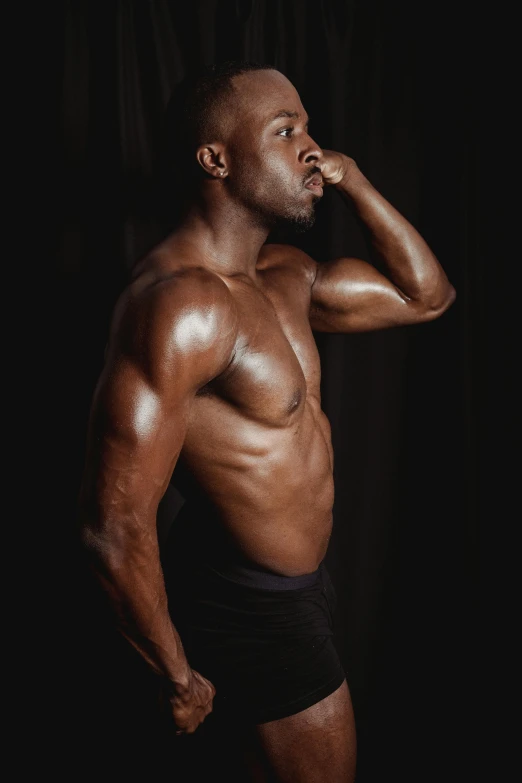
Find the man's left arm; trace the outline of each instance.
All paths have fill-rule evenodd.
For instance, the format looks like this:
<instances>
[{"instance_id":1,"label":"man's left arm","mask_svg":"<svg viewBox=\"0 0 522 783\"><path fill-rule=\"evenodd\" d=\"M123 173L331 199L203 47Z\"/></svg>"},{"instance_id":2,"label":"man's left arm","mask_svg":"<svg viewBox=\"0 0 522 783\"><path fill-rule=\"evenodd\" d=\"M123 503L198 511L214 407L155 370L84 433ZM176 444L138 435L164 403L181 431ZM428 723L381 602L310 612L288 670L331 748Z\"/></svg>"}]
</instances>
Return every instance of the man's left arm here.
<instances>
[{"instance_id":1,"label":"man's left arm","mask_svg":"<svg viewBox=\"0 0 522 783\"><path fill-rule=\"evenodd\" d=\"M437 318L445 312L455 299L456 293L436 257L420 234L373 186L359 169L354 160L342 154L325 150L323 159L318 162L325 185L333 185L367 229L374 250L385 266L386 273L382 274L373 265L357 258L339 258L323 264L317 264L317 272L312 287L310 320L313 330L327 332L357 332L425 322Z\"/></svg>"}]
</instances>

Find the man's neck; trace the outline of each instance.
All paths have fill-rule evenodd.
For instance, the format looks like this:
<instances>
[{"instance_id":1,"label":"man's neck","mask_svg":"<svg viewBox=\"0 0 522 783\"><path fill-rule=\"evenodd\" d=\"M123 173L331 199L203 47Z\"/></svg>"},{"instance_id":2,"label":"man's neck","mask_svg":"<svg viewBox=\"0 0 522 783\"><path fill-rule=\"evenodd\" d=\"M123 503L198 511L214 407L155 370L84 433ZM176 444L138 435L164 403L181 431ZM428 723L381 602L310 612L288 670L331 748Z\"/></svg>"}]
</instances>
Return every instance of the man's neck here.
<instances>
[{"instance_id":1,"label":"man's neck","mask_svg":"<svg viewBox=\"0 0 522 783\"><path fill-rule=\"evenodd\" d=\"M227 201L220 204L213 203L211 210L198 203L192 204L187 210L180 224L173 232L168 241L173 247L179 247L197 255L207 266L220 274L230 276L242 274L255 279L256 273L256 265L261 247L265 243L269 233L269 228L255 222L251 213L237 205Z\"/></svg>"}]
</instances>

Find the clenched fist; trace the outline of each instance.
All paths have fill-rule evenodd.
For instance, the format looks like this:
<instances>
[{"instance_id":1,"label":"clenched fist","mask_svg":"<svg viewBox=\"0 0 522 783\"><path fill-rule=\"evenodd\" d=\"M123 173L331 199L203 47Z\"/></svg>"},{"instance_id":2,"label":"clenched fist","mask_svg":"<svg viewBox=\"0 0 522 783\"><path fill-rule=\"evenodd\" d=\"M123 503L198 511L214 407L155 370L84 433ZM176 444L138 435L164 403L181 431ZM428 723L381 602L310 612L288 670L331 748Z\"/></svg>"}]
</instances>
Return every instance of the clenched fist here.
<instances>
[{"instance_id":1,"label":"clenched fist","mask_svg":"<svg viewBox=\"0 0 522 783\"><path fill-rule=\"evenodd\" d=\"M182 686L174 683L169 683L167 697L172 715L177 728L176 734L192 734L212 710L214 697L216 692L213 684L198 672L189 668L188 675L188 682Z\"/></svg>"},{"instance_id":2,"label":"clenched fist","mask_svg":"<svg viewBox=\"0 0 522 783\"><path fill-rule=\"evenodd\" d=\"M336 185L345 177L349 174L351 168L356 167L355 161L342 153L323 149L322 152L323 154L321 160L317 164L320 169L324 184L329 185Z\"/></svg>"}]
</instances>

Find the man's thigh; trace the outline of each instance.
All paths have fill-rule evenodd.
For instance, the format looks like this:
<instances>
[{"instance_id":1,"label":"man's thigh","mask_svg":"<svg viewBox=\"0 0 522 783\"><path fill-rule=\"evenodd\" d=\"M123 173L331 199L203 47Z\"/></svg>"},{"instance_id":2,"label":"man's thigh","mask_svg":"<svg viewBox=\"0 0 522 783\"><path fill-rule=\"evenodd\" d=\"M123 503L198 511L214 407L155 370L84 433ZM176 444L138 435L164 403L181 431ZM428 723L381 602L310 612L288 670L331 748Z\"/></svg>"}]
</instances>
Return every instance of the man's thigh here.
<instances>
[{"instance_id":1,"label":"man's thigh","mask_svg":"<svg viewBox=\"0 0 522 783\"><path fill-rule=\"evenodd\" d=\"M246 749L245 758L250 771L251 781L258 783L344 783L353 783L355 778L356 758L356 734L352 704L347 684L345 680L336 691L318 703L296 714L256 726L254 739Z\"/></svg>"}]
</instances>

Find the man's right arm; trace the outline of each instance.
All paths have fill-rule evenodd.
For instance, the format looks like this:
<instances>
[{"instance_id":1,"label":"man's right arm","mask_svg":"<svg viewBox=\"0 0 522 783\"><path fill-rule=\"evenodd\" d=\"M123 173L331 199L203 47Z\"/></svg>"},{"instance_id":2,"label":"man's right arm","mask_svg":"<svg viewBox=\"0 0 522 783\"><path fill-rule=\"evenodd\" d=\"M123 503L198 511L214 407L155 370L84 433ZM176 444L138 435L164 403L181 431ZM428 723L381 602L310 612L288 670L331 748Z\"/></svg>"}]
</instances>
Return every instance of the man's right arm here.
<instances>
[{"instance_id":1,"label":"man's right arm","mask_svg":"<svg viewBox=\"0 0 522 783\"><path fill-rule=\"evenodd\" d=\"M225 370L234 354L236 323L233 301L224 283L217 277L196 269L159 284L120 307L103 371L94 396L89 425L86 460L80 496L81 540L91 568L107 598L118 629L156 673L171 684L171 701L174 718L179 729L191 733L211 709L214 688L206 679L191 669L178 634L170 619L157 539L156 511L166 490L186 434L192 403L198 389Z\"/></svg>"}]
</instances>

